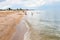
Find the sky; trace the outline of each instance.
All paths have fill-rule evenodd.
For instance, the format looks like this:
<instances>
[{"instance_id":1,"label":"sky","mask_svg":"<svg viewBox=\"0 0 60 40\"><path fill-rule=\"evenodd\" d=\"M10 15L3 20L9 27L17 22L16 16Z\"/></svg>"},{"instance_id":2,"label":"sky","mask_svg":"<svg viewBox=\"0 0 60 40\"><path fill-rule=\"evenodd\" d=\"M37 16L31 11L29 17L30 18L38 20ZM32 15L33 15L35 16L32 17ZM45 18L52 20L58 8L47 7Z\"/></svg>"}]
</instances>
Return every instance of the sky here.
<instances>
[{"instance_id":1,"label":"sky","mask_svg":"<svg viewBox=\"0 0 60 40\"><path fill-rule=\"evenodd\" d=\"M18 8L31 9L42 9L44 10L49 9L53 9L51 8L56 9L60 9L60 0L0 0L0 9L5 9L10 7L11 8Z\"/></svg>"}]
</instances>

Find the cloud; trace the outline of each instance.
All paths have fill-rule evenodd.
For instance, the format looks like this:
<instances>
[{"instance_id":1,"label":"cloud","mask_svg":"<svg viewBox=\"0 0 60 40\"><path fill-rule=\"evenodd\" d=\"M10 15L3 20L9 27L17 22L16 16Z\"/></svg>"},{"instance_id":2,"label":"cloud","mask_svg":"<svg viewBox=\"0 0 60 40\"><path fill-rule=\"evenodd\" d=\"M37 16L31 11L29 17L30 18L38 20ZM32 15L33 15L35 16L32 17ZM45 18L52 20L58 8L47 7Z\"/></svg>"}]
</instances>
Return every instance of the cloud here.
<instances>
[{"instance_id":1,"label":"cloud","mask_svg":"<svg viewBox=\"0 0 60 40\"><path fill-rule=\"evenodd\" d=\"M0 2L6 1L4 0L0 0Z\"/></svg>"},{"instance_id":2,"label":"cloud","mask_svg":"<svg viewBox=\"0 0 60 40\"><path fill-rule=\"evenodd\" d=\"M41 0L29 0L23 3L25 4L22 5L29 7L35 7L40 6L45 4L45 1Z\"/></svg>"},{"instance_id":3,"label":"cloud","mask_svg":"<svg viewBox=\"0 0 60 40\"><path fill-rule=\"evenodd\" d=\"M0 2L0 8L4 8L11 7L14 5L17 5L27 8L34 8L48 4L51 4L55 2L60 2L60 0L6 0L2 2ZM17 6L17 7L18 7L19 6Z\"/></svg>"},{"instance_id":4,"label":"cloud","mask_svg":"<svg viewBox=\"0 0 60 40\"><path fill-rule=\"evenodd\" d=\"M17 4L22 5L26 7L34 7L42 5L45 3L43 0L25 0L27 1L21 0L7 0L4 2L0 3L0 7L3 7L11 5L12 6L14 4L19 5Z\"/></svg>"},{"instance_id":5,"label":"cloud","mask_svg":"<svg viewBox=\"0 0 60 40\"><path fill-rule=\"evenodd\" d=\"M46 4L52 4L56 2L60 2L60 0L45 0Z\"/></svg>"},{"instance_id":6,"label":"cloud","mask_svg":"<svg viewBox=\"0 0 60 40\"><path fill-rule=\"evenodd\" d=\"M14 5L12 4L17 4L15 5L20 4L20 0L6 0L2 2L0 2L0 8L4 8Z\"/></svg>"},{"instance_id":7,"label":"cloud","mask_svg":"<svg viewBox=\"0 0 60 40\"><path fill-rule=\"evenodd\" d=\"M37 7L37 9L44 10L60 10L60 1L58 2L56 2L48 3L42 6Z\"/></svg>"}]
</instances>

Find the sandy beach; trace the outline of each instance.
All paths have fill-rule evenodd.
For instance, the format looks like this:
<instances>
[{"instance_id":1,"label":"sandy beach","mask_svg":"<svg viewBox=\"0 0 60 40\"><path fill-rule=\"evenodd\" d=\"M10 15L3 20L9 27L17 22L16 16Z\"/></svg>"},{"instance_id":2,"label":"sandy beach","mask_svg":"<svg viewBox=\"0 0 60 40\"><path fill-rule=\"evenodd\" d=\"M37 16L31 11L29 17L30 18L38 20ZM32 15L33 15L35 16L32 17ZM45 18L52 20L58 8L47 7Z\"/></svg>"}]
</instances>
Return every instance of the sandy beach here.
<instances>
[{"instance_id":1,"label":"sandy beach","mask_svg":"<svg viewBox=\"0 0 60 40\"><path fill-rule=\"evenodd\" d=\"M24 12L22 11L0 11L0 40L10 40L12 36L14 33L15 31L16 33L16 25L21 21L24 16Z\"/></svg>"}]
</instances>

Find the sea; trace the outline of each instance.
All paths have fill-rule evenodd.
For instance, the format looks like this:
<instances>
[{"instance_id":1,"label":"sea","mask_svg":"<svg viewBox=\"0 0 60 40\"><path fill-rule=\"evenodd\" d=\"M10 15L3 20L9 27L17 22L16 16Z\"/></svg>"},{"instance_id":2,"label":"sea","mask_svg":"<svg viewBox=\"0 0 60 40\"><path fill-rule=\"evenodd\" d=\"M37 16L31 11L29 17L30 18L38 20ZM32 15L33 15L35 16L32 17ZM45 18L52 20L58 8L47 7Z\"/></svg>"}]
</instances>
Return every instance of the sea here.
<instances>
[{"instance_id":1,"label":"sea","mask_svg":"<svg viewBox=\"0 0 60 40\"><path fill-rule=\"evenodd\" d=\"M31 25L33 29L34 27L35 30L39 30L40 34L41 33L43 29L44 34L48 35L52 35L53 36L54 35L58 37L60 37L60 12L59 11L49 10L29 10L25 13L27 13L26 18L27 22L28 20Z\"/></svg>"}]
</instances>

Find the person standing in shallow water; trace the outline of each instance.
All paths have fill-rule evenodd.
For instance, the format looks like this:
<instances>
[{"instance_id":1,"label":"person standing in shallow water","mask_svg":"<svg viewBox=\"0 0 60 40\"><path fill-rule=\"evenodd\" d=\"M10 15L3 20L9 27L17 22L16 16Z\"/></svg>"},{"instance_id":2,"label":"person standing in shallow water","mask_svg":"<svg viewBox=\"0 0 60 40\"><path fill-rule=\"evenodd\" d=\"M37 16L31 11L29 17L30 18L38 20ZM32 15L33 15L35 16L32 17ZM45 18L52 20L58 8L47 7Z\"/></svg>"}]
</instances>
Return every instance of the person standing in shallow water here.
<instances>
[{"instance_id":1,"label":"person standing in shallow water","mask_svg":"<svg viewBox=\"0 0 60 40\"><path fill-rule=\"evenodd\" d=\"M33 15L33 13L31 12L32 17Z\"/></svg>"}]
</instances>

